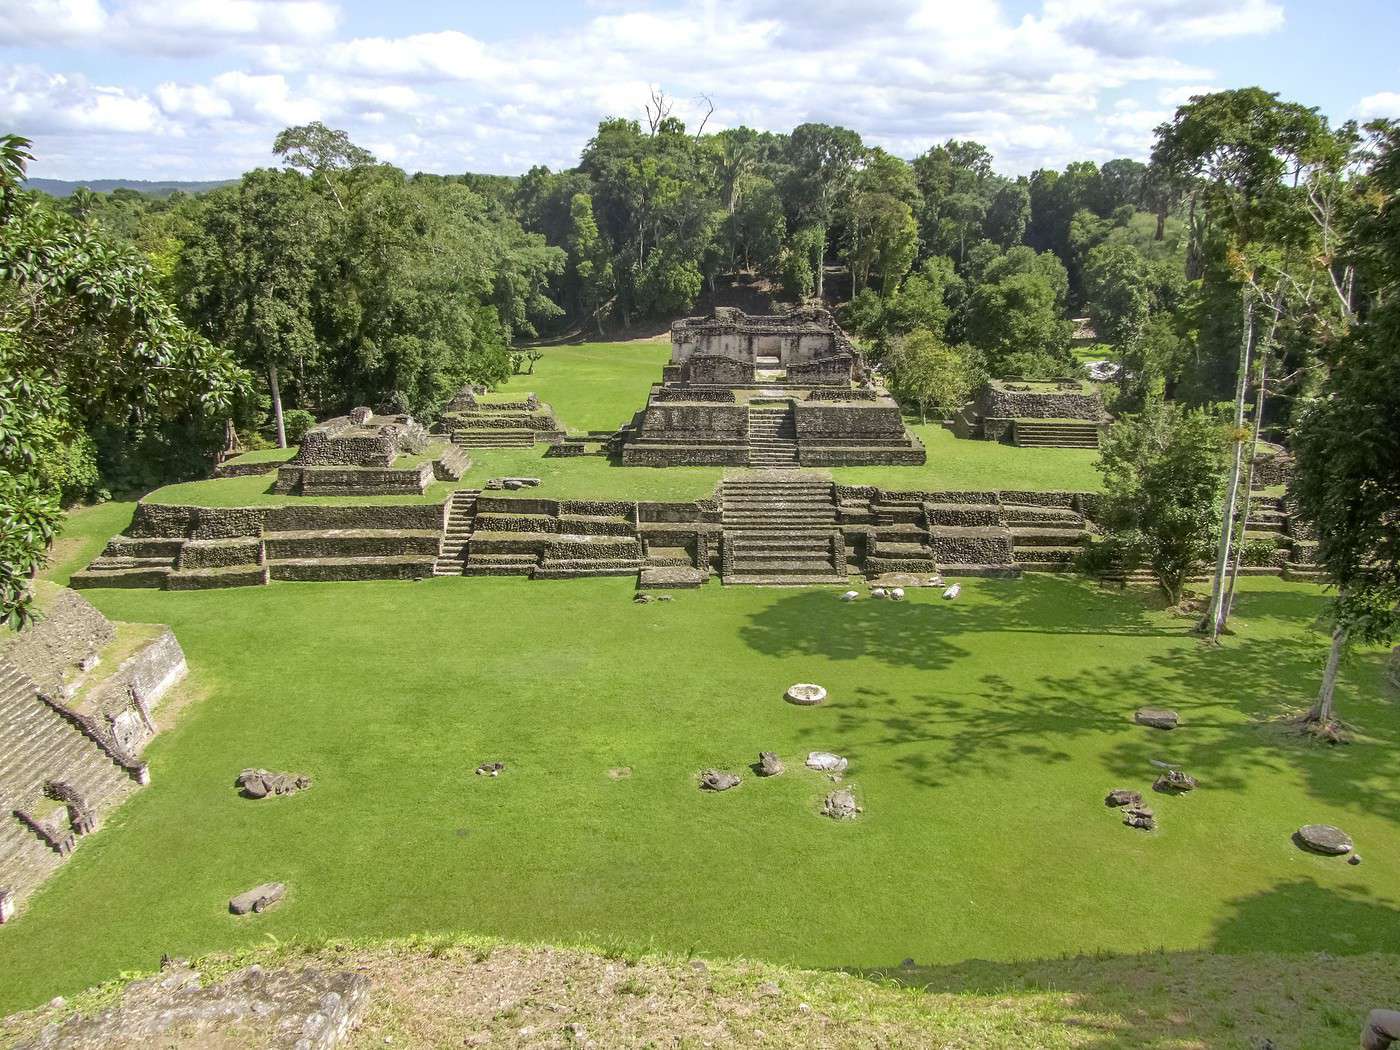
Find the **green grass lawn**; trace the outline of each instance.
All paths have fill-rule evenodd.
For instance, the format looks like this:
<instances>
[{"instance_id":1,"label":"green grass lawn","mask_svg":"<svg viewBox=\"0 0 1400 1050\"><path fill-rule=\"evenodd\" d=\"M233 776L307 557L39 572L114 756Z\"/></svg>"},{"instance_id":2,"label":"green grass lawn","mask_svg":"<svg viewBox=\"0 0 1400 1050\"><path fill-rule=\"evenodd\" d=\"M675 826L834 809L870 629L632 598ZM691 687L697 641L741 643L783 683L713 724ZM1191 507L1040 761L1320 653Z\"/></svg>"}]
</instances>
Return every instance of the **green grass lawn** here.
<instances>
[{"instance_id":1,"label":"green grass lawn","mask_svg":"<svg viewBox=\"0 0 1400 1050\"><path fill-rule=\"evenodd\" d=\"M636 412L644 407L650 386L661 381L661 369L670 357L670 343L592 343L541 348L544 357L536 363L534 374L513 376L495 393L522 397L530 391L552 406L559 421L569 432L612 431L629 421Z\"/></svg>"},{"instance_id":2,"label":"green grass lawn","mask_svg":"<svg viewBox=\"0 0 1400 1050\"><path fill-rule=\"evenodd\" d=\"M85 591L113 619L173 624L192 666L183 713L148 749L154 782L106 820L0 939L0 1013L159 959L297 937L374 936L461 930L517 938L749 956L820 967L891 967L907 956L933 966L971 958L1005 961L1092 951L1381 951L1400 945L1400 707L1380 679L1380 653L1361 654L1347 670L1338 703L1359 734L1349 747L1314 745L1255 720L1308 697L1326 649L1312 622L1324 606L1321 590L1267 579L1243 581L1235 635L1209 650L1144 592L1112 592L1069 578L1031 576L1019 582L969 580L956 603L919 591L903 604L836 601L835 591L705 587L664 604L634 605L632 580L537 581L449 578L415 582L287 584L220 592ZM1202 785L1182 799L1150 795L1162 824L1153 835L1126 829L1101 800L1110 787L1148 788L1154 758L1182 763ZM840 826L817 814L829 783L801 766L812 748L844 753L864 817ZM232 779L249 764L309 773L316 786L296 797L251 803L236 796ZM1289 835L1305 822L1337 822L1356 838L1364 865L1299 853ZM289 899L268 914L239 920L226 913L228 896L270 878L289 883ZM1184 725L1170 735L1131 724L1131 710L1147 702L1179 708ZM742 773L741 787L718 796L696 790L695 773L709 765ZM825 684L830 702L808 710L783 703L782 691L795 680ZM747 771L760 749L778 751L789 772L766 782ZM507 764L499 779L471 775L486 760Z\"/></svg>"}]
</instances>

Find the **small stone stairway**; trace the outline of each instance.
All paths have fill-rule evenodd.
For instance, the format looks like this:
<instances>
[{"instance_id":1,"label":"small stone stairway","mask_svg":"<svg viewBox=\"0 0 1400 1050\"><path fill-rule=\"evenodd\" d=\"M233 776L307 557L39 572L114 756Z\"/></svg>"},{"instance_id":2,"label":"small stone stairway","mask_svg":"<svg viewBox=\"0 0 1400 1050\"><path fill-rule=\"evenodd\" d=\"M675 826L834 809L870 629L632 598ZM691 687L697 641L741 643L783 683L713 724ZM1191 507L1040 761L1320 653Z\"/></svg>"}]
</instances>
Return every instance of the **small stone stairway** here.
<instances>
[{"instance_id":1,"label":"small stone stairway","mask_svg":"<svg viewBox=\"0 0 1400 1050\"><path fill-rule=\"evenodd\" d=\"M881 501L872 505L873 526L868 534L865 564L866 575L877 576L885 573L898 572L933 574L938 569L929 542L929 519L920 493L883 495Z\"/></svg>"},{"instance_id":2,"label":"small stone stairway","mask_svg":"<svg viewBox=\"0 0 1400 1050\"><path fill-rule=\"evenodd\" d=\"M1044 447L1099 448L1099 426L1091 421L1018 419L1014 420L1012 438L1014 444L1021 447Z\"/></svg>"},{"instance_id":3,"label":"small stone stairway","mask_svg":"<svg viewBox=\"0 0 1400 1050\"><path fill-rule=\"evenodd\" d=\"M1082 514L1069 508L1029 505L1003 504L1002 521L1012 534L1014 560L1023 571L1064 572L1072 569L1089 535Z\"/></svg>"},{"instance_id":4,"label":"small stone stairway","mask_svg":"<svg viewBox=\"0 0 1400 1050\"><path fill-rule=\"evenodd\" d=\"M71 830L62 809L44 798L45 786L57 781L70 785L93 812L100 815L139 787L135 779L68 719L39 699L36 684L17 668L0 660L0 886L23 896L40 884L64 858L16 813L23 810L61 835Z\"/></svg>"},{"instance_id":5,"label":"small stone stairway","mask_svg":"<svg viewBox=\"0 0 1400 1050\"><path fill-rule=\"evenodd\" d=\"M442 541L439 554L433 565L433 576L459 576L463 574L467 544L471 536L480 490L469 489L455 491L449 499Z\"/></svg>"},{"instance_id":6,"label":"small stone stairway","mask_svg":"<svg viewBox=\"0 0 1400 1050\"><path fill-rule=\"evenodd\" d=\"M451 436L452 443L460 447L476 449L485 448L532 448L535 443L535 431L525 428L484 428L482 429L453 429Z\"/></svg>"},{"instance_id":7,"label":"small stone stairway","mask_svg":"<svg viewBox=\"0 0 1400 1050\"><path fill-rule=\"evenodd\" d=\"M837 524L837 509L832 482L819 476L790 473L758 478L730 479L723 482L720 493L723 536L721 577L725 584L787 586L847 584L848 575L843 534Z\"/></svg>"},{"instance_id":8,"label":"small stone stairway","mask_svg":"<svg viewBox=\"0 0 1400 1050\"><path fill-rule=\"evenodd\" d=\"M749 409L749 465L754 468L773 469L792 469L798 466L795 424L791 404L787 403L779 406L753 404Z\"/></svg>"}]
</instances>

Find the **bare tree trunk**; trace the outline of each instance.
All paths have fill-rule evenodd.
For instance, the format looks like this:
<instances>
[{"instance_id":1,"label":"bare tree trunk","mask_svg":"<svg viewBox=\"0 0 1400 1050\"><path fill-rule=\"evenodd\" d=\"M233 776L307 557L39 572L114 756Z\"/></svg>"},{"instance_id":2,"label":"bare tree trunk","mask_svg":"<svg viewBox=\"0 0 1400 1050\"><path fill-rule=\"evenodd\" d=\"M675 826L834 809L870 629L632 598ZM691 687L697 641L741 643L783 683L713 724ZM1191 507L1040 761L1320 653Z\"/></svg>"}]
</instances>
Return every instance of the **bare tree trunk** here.
<instances>
[{"instance_id":1,"label":"bare tree trunk","mask_svg":"<svg viewBox=\"0 0 1400 1050\"><path fill-rule=\"evenodd\" d=\"M1340 623L1334 628L1330 649L1318 695L1314 705L1303 718L1303 722L1315 722L1325 724L1334 718L1334 694L1341 658L1345 650L1348 634L1347 629Z\"/></svg>"},{"instance_id":2,"label":"bare tree trunk","mask_svg":"<svg viewBox=\"0 0 1400 1050\"><path fill-rule=\"evenodd\" d=\"M1234 453L1224 510L1208 617L1205 625L1212 641L1217 640L1223 623L1221 615L1226 570L1229 563L1235 517L1235 505L1242 467L1243 442L1238 437L1243 425L1245 397L1253 328L1253 299L1248 285L1242 288L1244 303L1244 328L1242 337L1236 398Z\"/></svg>"},{"instance_id":3,"label":"bare tree trunk","mask_svg":"<svg viewBox=\"0 0 1400 1050\"><path fill-rule=\"evenodd\" d=\"M268 374L277 439L278 447L286 449L287 445L277 365L269 365Z\"/></svg>"},{"instance_id":4,"label":"bare tree trunk","mask_svg":"<svg viewBox=\"0 0 1400 1050\"><path fill-rule=\"evenodd\" d=\"M1230 576L1227 595L1221 606L1219 617L1219 628L1223 631L1232 610L1232 603L1244 545L1244 533L1247 526L1251 502L1255 459L1266 399L1269 356L1280 320L1283 304L1283 289L1281 281L1275 288L1272 315L1269 328L1259 345L1260 371L1254 413L1243 499L1243 508L1239 516L1241 534L1236 544L1232 570Z\"/></svg>"},{"instance_id":5,"label":"bare tree trunk","mask_svg":"<svg viewBox=\"0 0 1400 1050\"><path fill-rule=\"evenodd\" d=\"M817 252L815 281L816 299L822 302L824 293L824 263L826 251L826 244L827 230L826 225L821 225L821 237Z\"/></svg>"}]
</instances>

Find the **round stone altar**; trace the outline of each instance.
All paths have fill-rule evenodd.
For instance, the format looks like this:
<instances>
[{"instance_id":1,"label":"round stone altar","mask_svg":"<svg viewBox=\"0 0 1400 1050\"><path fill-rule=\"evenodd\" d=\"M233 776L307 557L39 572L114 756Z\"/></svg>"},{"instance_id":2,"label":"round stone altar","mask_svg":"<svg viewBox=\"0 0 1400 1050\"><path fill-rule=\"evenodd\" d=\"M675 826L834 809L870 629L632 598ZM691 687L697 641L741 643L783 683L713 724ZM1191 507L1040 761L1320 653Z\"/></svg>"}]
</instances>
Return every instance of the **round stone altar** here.
<instances>
[{"instance_id":1,"label":"round stone altar","mask_svg":"<svg viewBox=\"0 0 1400 1050\"><path fill-rule=\"evenodd\" d=\"M808 683L798 683L789 687L785 694L785 699L789 702L801 706L814 706L822 703L827 698L827 690L819 685Z\"/></svg>"},{"instance_id":2,"label":"round stone altar","mask_svg":"<svg viewBox=\"0 0 1400 1050\"><path fill-rule=\"evenodd\" d=\"M1342 855L1350 852L1353 848L1353 842L1347 834L1335 826L1322 824L1300 826L1296 834L1299 844L1311 851L1328 855Z\"/></svg>"}]
</instances>

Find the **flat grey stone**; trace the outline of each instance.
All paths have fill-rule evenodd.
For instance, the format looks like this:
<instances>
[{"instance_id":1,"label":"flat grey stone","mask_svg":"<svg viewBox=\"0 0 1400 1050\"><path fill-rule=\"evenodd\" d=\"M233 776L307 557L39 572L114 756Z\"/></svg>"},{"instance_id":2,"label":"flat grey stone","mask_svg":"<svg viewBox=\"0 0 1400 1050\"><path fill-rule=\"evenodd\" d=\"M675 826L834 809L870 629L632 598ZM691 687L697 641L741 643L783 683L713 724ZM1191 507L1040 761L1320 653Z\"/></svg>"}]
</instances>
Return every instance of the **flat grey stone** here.
<instances>
[{"instance_id":1,"label":"flat grey stone","mask_svg":"<svg viewBox=\"0 0 1400 1050\"><path fill-rule=\"evenodd\" d=\"M1353 842L1345 832L1335 826L1323 824L1313 824L1300 827L1296 834L1299 844L1311 851L1327 855L1341 855L1351 852L1353 848Z\"/></svg>"},{"instance_id":2,"label":"flat grey stone","mask_svg":"<svg viewBox=\"0 0 1400 1050\"><path fill-rule=\"evenodd\" d=\"M740 784L740 778L736 775L721 770L707 769L700 774L700 787L704 790L719 792L728 790Z\"/></svg>"},{"instance_id":3,"label":"flat grey stone","mask_svg":"<svg viewBox=\"0 0 1400 1050\"><path fill-rule=\"evenodd\" d=\"M848 759L830 752L815 751L808 754L805 765L809 768L817 771L830 772L844 772L848 765Z\"/></svg>"},{"instance_id":4,"label":"flat grey stone","mask_svg":"<svg viewBox=\"0 0 1400 1050\"><path fill-rule=\"evenodd\" d=\"M258 768L248 768L241 771L236 781L237 785L248 798L259 799L274 795L289 795L308 789L312 784L311 777L302 774L272 771Z\"/></svg>"},{"instance_id":5,"label":"flat grey stone","mask_svg":"<svg viewBox=\"0 0 1400 1050\"><path fill-rule=\"evenodd\" d=\"M233 914L242 915L252 912L260 913L280 901L285 894L286 886L280 882L271 882L262 884L231 898L229 902L229 909Z\"/></svg>"},{"instance_id":6,"label":"flat grey stone","mask_svg":"<svg viewBox=\"0 0 1400 1050\"><path fill-rule=\"evenodd\" d=\"M1134 715L1134 720L1137 724L1154 728L1169 730L1176 728L1179 722L1179 714L1174 710L1150 707L1138 708Z\"/></svg>"},{"instance_id":7,"label":"flat grey stone","mask_svg":"<svg viewBox=\"0 0 1400 1050\"><path fill-rule=\"evenodd\" d=\"M1111 807L1134 806L1141 805L1142 797L1140 792L1121 788L1110 791L1105 799L1105 805Z\"/></svg>"}]
</instances>

